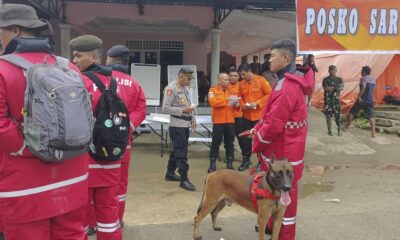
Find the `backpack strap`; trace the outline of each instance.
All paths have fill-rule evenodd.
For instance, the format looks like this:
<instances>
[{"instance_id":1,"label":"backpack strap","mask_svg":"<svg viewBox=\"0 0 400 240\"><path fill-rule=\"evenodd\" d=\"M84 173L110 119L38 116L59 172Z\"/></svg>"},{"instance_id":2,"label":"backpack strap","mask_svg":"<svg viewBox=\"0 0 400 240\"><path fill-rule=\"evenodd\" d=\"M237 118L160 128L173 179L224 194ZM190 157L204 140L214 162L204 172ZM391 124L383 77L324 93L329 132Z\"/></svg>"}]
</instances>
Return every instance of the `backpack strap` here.
<instances>
[{"instance_id":1,"label":"backpack strap","mask_svg":"<svg viewBox=\"0 0 400 240\"><path fill-rule=\"evenodd\" d=\"M109 89L110 90L115 94L117 94L117 86L118 84L115 78L113 77L111 77L111 79Z\"/></svg>"},{"instance_id":2,"label":"backpack strap","mask_svg":"<svg viewBox=\"0 0 400 240\"><path fill-rule=\"evenodd\" d=\"M10 54L6 55L0 56L0 59L10 63L21 68L26 71L27 70L34 65L34 64L30 62L24 58L15 54Z\"/></svg>"},{"instance_id":3,"label":"backpack strap","mask_svg":"<svg viewBox=\"0 0 400 240\"><path fill-rule=\"evenodd\" d=\"M93 71L90 71L82 73L91 79L100 90L102 93L105 89L106 91L106 87L96 75Z\"/></svg>"}]
</instances>

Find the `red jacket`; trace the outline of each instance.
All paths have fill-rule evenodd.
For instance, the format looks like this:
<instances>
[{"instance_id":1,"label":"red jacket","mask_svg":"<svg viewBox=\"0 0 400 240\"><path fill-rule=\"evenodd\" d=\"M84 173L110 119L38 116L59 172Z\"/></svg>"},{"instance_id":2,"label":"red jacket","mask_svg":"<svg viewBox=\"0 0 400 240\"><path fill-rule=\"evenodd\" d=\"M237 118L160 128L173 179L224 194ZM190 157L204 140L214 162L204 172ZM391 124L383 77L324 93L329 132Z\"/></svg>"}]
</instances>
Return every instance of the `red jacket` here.
<instances>
[{"instance_id":1,"label":"red jacket","mask_svg":"<svg viewBox=\"0 0 400 240\"><path fill-rule=\"evenodd\" d=\"M23 150L22 155L14 156L9 154L21 151L24 140L19 125L24 121L21 112L24 102L24 94L26 86L26 82L22 69L0 60L0 178L0 208L1 216L5 222L14 223L30 222L50 218L79 208L87 203L87 193L88 155L64 161L60 163L48 163L31 154L27 148ZM47 41L36 39L14 39L7 47L5 53L11 53L23 45L26 52L17 54L34 63L41 63L50 51ZM44 50L41 52L28 51L33 42ZM47 57L48 63L54 63L54 58ZM17 123L10 119L10 114L16 118ZM71 63L70 67L79 72ZM16 48L10 49L11 45Z\"/></svg>"},{"instance_id":2,"label":"red jacket","mask_svg":"<svg viewBox=\"0 0 400 240\"><path fill-rule=\"evenodd\" d=\"M308 125L307 121L308 115L306 96L311 94L314 86L314 77L312 69L305 69L304 77L300 74L286 73L283 78L277 82L265 107L262 119L255 127L256 131L256 135L253 140L252 151L257 153L261 153L269 159L272 152L277 159L286 158L295 166L303 163ZM264 161L260 161L261 167L265 170L267 167ZM294 69L290 72L295 72L295 68L293 64Z\"/></svg>"},{"instance_id":3,"label":"red jacket","mask_svg":"<svg viewBox=\"0 0 400 240\"><path fill-rule=\"evenodd\" d=\"M114 186L119 184L120 178L121 160L117 161L104 161L92 159L89 155L89 187L93 188L98 187ZM106 67L99 65L92 65L85 71L93 71L103 84L108 88L109 84L110 84L112 71L111 68ZM101 96L101 91L97 87L91 79L84 75L84 80L85 86L89 93L91 94L93 111L94 111Z\"/></svg>"},{"instance_id":4,"label":"red jacket","mask_svg":"<svg viewBox=\"0 0 400 240\"><path fill-rule=\"evenodd\" d=\"M126 105L128 110L131 128L129 140L129 143L127 147L127 152L131 147L133 131L143 122L146 117L146 101L144 93L142 88L137 81L127 74L121 71L117 70L116 69L112 71L112 76L117 80L118 84L118 94ZM128 162L129 160L128 158L124 157L121 162ZM112 64L113 70L114 68Z\"/></svg>"}]
</instances>

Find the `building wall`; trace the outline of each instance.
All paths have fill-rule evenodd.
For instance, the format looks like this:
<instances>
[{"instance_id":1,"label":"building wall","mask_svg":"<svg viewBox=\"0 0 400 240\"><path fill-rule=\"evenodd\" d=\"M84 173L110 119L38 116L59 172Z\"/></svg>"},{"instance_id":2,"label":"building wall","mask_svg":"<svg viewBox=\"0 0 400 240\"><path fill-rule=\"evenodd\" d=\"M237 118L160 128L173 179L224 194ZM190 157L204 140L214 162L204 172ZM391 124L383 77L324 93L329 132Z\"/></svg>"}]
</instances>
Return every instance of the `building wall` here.
<instances>
[{"instance_id":1,"label":"building wall","mask_svg":"<svg viewBox=\"0 0 400 240\"><path fill-rule=\"evenodd\" d=\"M196 65L199 71L207 71L207 43L204 36L212 26L213 18L213 9L209 7L173 6L159 6L145 5L144 15L140 16L136 4L118 4L98 3L68 2L66 8L67 22L72 26L73 30L72 38L84 34L93 34L98 36L103 39L103 47L105 51L116 44L121 44L125 45L127 40L148 40L171 41L180 41L184 43L184 54L183 58L184 64L192 64ZM145 31L127 31L126 28L120 30L117 25L114 30L106 29L97 29L89 28L87 24L99 17L104 18L111 18L127 19L131 21L147 21L151 22L164 21L177 21L177 24L187 23L188 25L192 25L194 29L184 32L180 32L179 25L174 34L162 32L164 33Z\"/></svg>"}]
</instances>

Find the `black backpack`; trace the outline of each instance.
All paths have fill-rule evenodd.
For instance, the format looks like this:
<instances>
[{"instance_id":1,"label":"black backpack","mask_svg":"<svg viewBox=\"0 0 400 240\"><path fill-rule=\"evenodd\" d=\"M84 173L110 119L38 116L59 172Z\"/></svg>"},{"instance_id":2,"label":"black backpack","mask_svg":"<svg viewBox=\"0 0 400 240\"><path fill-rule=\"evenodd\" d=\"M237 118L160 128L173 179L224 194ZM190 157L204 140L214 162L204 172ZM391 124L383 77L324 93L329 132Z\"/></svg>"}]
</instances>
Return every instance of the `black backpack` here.
<instances>
[{"instance_id":1,"label":"black backpack","mask_svg":"<svg viewBox=\"0 0 400 240\"><path fill-rule=\"evenodd\" d=\"M98 160L117 161L122 158L128 144L130 127L129 113L124 103L117 94L117 82L113 77L107 90L105 86L94 73L90 71L83 73L91 79L102 93L94 113L95 123L93 133L93 142L90 148L89 154L93 159Z\"/></svg>"}]
</instances>

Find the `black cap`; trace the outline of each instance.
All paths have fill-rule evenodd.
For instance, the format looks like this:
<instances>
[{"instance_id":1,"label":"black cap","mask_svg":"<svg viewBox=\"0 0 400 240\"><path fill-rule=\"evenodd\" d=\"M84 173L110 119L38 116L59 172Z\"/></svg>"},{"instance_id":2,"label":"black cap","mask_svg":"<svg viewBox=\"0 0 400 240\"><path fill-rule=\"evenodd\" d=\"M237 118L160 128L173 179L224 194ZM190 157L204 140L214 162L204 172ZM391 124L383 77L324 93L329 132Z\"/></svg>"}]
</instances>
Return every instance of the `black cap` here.
<instances>
[{"instance_id":1,"label":"black cap","mask_svg":"<svg viewBox=\"0 0 400 240\"><path fill-rule=\"evenodd\" d=\"M183 67L183 69L182 67L179 71L179 73L186 74L193 74L194 71L192 69Z\"/></svg>"},{"instance_id":2,"label":"black cap","mask_svg":"<svg viewBox=\"0 0 400 240\"><path fill-rule=\"evenodd\" d=\"M336 66L334 65L330 65L329 68L329 70L335 70L336 68Z\"/></svg>"},{"instance_id":3,"label":"black cap","mask_svg":"<svg viewBox=\"0 0 400 240\"><path fill-rule=\"evenodd\" d=\"M114 46L108 50L107 55L107 56L111 57L115 57L128 58L130 55L130 51L126 46L122 45L116 45Z\"/></svg>"}]
</instances>

